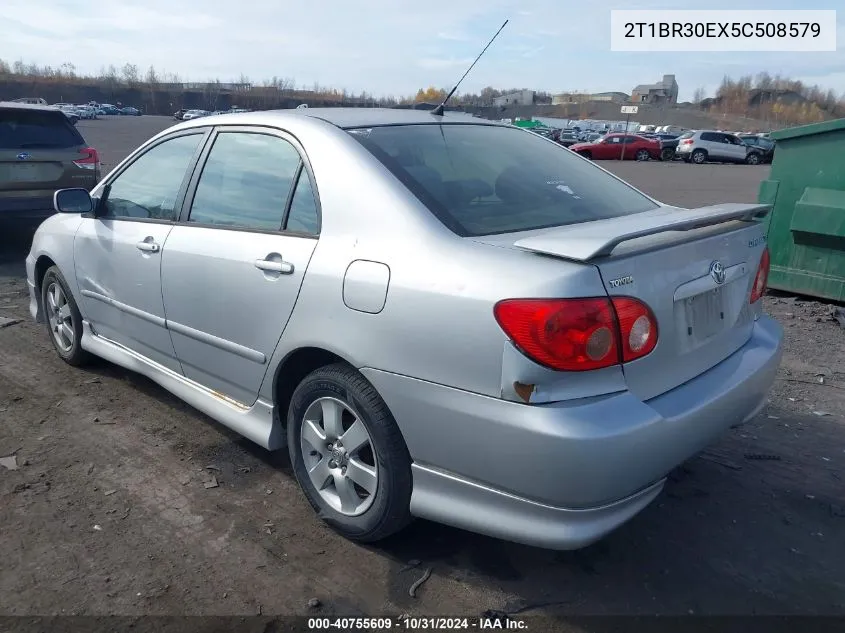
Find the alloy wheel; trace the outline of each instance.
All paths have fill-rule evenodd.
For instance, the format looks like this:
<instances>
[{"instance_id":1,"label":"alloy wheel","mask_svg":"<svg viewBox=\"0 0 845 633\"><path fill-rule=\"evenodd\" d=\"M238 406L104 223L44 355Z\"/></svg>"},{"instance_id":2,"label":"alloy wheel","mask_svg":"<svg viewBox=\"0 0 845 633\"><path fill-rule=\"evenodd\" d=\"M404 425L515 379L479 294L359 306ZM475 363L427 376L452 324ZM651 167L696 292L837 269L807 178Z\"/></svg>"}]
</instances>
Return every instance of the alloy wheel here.
<instances>
[{"instance_id":1,"label":"alloy wheel","mask_svg":"<svg viewBox=\"0 0 845 633\"><path fill-rule=\"evenodd\" d=\"M306 410L300 431L301 452L307 473L318 494L333 509L347 516L357 516L364 513L372 505L378 486L378 472L375 448L365 424L349 405L338 399L330 397L322 397L314 401Z\"/></svg>"},{"instance_id":2,"label":"alloy wheel","mask_svg":"<svg viewBox=\"0 0 845 633\"><path fill-rule=\"evenodd\" d=\"M46 298L46 308L47 316L53 338L58 348L65 353L69 353L73 348L75 340L75 331L72 312L64 291L59 283L54 281L47 287Z\"/></svg>"}]
</instances>

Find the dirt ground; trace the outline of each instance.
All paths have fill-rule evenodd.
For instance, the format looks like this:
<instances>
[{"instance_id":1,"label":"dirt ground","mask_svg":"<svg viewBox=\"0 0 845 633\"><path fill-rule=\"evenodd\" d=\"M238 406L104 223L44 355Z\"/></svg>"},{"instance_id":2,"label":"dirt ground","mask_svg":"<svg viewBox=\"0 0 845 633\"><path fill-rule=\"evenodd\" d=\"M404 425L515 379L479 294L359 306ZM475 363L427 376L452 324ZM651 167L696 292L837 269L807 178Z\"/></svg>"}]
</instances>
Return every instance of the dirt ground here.
<instances>
[{"instance_id":1,"label":"dirt ground","mask_svg":"<svg viewBox=\"0 0 845 633\"><path fill-rule=\"evenodd\" d=\"M103 361L83 371L66 366L53 352L44 327L30 321L21 261L28 249L27 234L7 232L0 248L0 317L22 320L0 329L0 457L16 457L0 464L0 615L76 614L85 615L423 614L480 615L487 609L568 616L591 614L845 614L845 331L823 303L777 294L766 297L767 310L785 325L786 355L767 409L754 422L732 431L708 451L675 471L663 495L639 516L600 543L579 552L551 552L502 542L422 521L377 547L355 545L337 536L317 520L298 489L285 454L271 454L238 437L147 380ZM652 195L687 206L725 201L753 201L766 168L648 164L610 166ZM83 132L112 164L165 122L141 117L139 121L86 122ZM430 568L432 576L410 597L409 588Z\"/></svg>"}]
</instances>

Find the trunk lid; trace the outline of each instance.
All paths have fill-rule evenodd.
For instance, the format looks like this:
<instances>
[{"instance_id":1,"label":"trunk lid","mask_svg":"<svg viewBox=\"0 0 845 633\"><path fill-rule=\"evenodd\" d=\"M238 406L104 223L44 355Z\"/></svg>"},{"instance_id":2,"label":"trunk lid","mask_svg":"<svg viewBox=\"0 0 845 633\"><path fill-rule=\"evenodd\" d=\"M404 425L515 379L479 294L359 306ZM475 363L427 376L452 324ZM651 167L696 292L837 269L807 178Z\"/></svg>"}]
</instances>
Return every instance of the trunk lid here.
<instances>
[{"instance_id":1,"label":"trunk lid","mask_svg":"<svg viewBox=\"0 0 845 633\"><path fill-rule=\"evenodd\" d=\"M76 186L66 175L67 168L74 167L72 161L83 158L77 148L69 149L0 149L0 188L11 190L53 189ZM74 168L83 176L89 176L86 172L79 168Z\"/></svg>"},{"instance_id":2,"label":"trunk lid","mask_svg":"<svg viewBox=\"0 0 845 633\"><path fill-rule=\"evenodd\" d=\"M741 347L749 338L761 304L749 305L750 293L765 244L763 225L758 221L768 213L769 207L757 205L727 204L691 210L668 207L616 219L598 221L534 232L513 242L513 246L541 254L582 262L598 268L608 295L634 297L645 302L653 310L658 326L658 343L651 354L623 365L627 387L640 399L647 400L678 386L705 372Z\"/></svg>"},{"instance_id":3,"label":"trunk lid","mask_svg":"<svg viewBox=\"0 0 845 633\"><path fill-rule=\"evenodd\" d=\"M85 145L84 139L68 121L65 115L59 109L21 106L0 105L0 189L7 191L53 190L64 187L83 186L89 183L95 170L86 170L74 165L72 161L86 158L80 151Z\"/></svg>"}]
</instances>

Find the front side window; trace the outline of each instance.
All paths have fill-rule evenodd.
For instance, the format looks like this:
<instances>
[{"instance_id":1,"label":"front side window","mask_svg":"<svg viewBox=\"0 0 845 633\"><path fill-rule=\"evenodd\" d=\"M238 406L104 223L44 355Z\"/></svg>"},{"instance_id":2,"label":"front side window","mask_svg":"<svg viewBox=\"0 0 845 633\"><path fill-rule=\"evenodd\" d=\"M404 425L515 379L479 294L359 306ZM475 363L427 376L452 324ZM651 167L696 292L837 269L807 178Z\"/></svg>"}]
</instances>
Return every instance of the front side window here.
<instances>
[{"instance_id":1,"label":"front side window","mask_svg":"<svg viewBox=\"0 0 845 633\"><path fill-rule=\"evenodd\" d=\"M217 137L205 163L197 185L188 220L195 223L273 231L281 231L288 196L301 161L298 151L286 140L266 134L241 132L222 132Z\"/></svg>"},{"instance_id":2,"label":"front side window","mask_svg":"<svg viewBox=\"0 0 845 633\"><path fill-rule=\"evenodd\" d=\"M204 133L196 133L167 140L154 146L144 153L113 180L101 213L101 217L149 219L164 221L175 221L178 214L176 207L180 190L187 171L203 137Z\"/></svg>"},{"instance_id":3,"label":"front side window","mask_svg":"<svg viewBox=\"0 0 845 633\"><path fill-rule=\"evenodd\" d=\"M644 195L569 151L512 127L466 124L425 124L421 125L399 125L349 130L350 134L360 142L422 201L433 214L460 236L474 236L531 230L630 215L656 208L656 204Z\"/></svg>"}]
</instances>

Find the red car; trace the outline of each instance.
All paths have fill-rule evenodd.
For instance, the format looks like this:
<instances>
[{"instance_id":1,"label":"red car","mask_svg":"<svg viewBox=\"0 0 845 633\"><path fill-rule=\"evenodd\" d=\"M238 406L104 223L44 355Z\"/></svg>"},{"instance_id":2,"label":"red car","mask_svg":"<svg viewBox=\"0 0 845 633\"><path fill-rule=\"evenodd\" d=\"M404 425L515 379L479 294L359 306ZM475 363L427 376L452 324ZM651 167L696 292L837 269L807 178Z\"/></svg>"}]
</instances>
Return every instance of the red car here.
<instances>
[{"instance_id":1,"label":"red car","mask_svg":"<svg viewBox=\"0 0 845 633\"><path fill-rule=\"evenodd\" d=\"M572 145L569 149L587 158L598 160L620 159L623 151L623 137L624 139L624 160L640 160L659 159L661 151L660 141L629 134L609 134L594 142L588 143L579 143Z\"/></svg>"}]
</instances>

